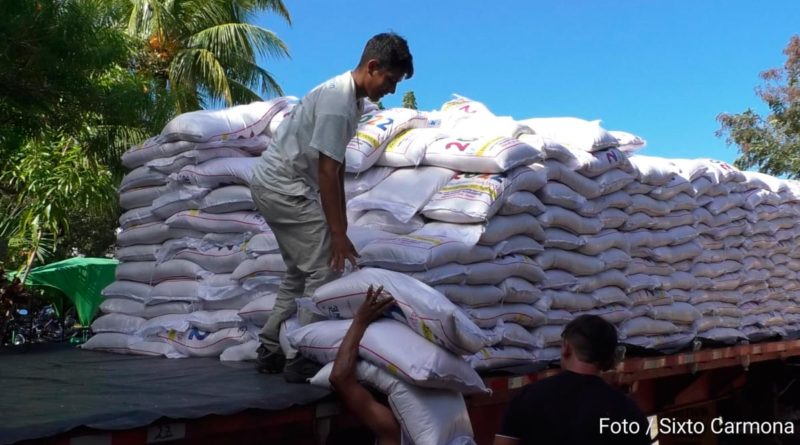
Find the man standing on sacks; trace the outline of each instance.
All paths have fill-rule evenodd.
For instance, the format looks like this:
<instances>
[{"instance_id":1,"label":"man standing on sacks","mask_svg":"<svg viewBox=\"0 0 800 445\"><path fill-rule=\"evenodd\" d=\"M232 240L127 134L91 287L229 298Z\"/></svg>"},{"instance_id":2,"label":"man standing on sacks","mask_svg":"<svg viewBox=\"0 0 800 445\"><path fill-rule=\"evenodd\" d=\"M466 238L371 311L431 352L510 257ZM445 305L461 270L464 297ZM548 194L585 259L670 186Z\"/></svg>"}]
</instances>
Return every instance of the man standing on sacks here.
<instances>
[{"instance_id":1,"label":"man standing on sacks","mask_svg":"<svg viewBox=\"0 0 800 445\"><path fill-rule=\"evenodd\" d=\"M339 276L348 260L354 267L358 255L347 234L344 182L346 145L354 136L364 108L363 98L367 97L374 102L395 91L398 82L413 75L413 61L406 41L394 32L374 35L367 43L357 67L325 82L309 92L279 126L273 138L254 171L251 187L252 198L274 234L287 269L280 286L273 311L259 335L261 344L258 349L257 368L260 372L271 373L283 372L288 382L303 382L318 370L318 365L301 357L285 357L278 340L281 323L293 315L297 309L296 298L312 295L317 288ZM316 320L313 315L301 310L298 315L301 326Z\"/></svg>"}]
</instances>

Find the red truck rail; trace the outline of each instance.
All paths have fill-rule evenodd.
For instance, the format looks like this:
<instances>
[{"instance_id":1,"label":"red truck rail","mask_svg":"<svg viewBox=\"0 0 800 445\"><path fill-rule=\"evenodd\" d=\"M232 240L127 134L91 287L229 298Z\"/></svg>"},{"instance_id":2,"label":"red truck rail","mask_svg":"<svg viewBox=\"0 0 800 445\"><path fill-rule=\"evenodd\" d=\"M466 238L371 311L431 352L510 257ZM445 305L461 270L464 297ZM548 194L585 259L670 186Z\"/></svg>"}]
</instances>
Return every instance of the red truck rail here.
<instances>
[{"instance_id":1,"label":"red truck rail","mask_svg":"<svg viewBox=\"0 0 800 445\"><path fill-rule=\"evenodd\" d=\"M768 362L781 363L787 359L800 356L800 339L769 342L703 349L660 356L646 357L628 357L618 364L615 369L604 374L606 380L628 391L648 415L677 411L728 397L747 383L751 365ZM491 377L484 380L493 391L492 397L478 396L469 398L470 413L478 444L490 444L494 432L499 428L505 406L518 390L527 384L558 373L558 369L549 369L535 374L507 377Z\"/></svg>"}]
</instances>

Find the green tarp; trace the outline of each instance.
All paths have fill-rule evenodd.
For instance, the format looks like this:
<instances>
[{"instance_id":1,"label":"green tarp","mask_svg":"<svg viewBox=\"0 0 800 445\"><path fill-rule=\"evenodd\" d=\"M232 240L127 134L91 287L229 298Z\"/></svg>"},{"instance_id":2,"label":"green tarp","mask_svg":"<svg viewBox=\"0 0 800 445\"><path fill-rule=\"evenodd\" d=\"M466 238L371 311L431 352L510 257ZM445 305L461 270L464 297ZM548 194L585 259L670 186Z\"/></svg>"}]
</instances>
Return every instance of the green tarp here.
<instances>
[{"instance_id":1,"label":"green tarp","mask_svg":"<svg viewBox=\"0 0 800 445\"><path fill-rule=\"evenodd\" d=\"M101 290L115 280L115 271L118 261L113 259L97 258L72 258L32 269L26 281L27 286L42 288L60 311L62 305L60 300L66 297L75 305L78 318L82 325L88 325L92 319L103 299Z\"/></svg>"}]
</instances>

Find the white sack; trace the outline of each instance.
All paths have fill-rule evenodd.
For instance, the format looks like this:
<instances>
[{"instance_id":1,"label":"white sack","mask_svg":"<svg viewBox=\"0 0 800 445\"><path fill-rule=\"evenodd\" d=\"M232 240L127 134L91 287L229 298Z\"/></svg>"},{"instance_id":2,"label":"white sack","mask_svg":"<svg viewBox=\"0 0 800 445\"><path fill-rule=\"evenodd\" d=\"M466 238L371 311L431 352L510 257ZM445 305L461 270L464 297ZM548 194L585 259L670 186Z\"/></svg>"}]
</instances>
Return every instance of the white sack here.
<instances>
[{"instance_id":1,"label":"white sack","mask_svg":"<svg viewBox=\"0 0 800 445\"><path fill-rule=\"evenodd\" d=\"M484 335L458 308L443 295L434 289L406 275L381 269L364 268L318 288L312 298L317 308L331 318L352 318L365 299L369 285L375 289L382 285L386 294L395 298L397 305L392 311L392 316L408 325L425 338L451 351L459 352L474 353L490 342Z\"/></svg>"},{"instance_id":2,"label":"white sack","mask_svg":"<svg viewBox=\"0 0 800 445\"><path fill-rule=\"evenodd\" d=\"M497 286L491 285L458 285L446 284L433 287L445 296L449 300L457 304L465 306L474 307L489 306L501 303L505 295L504 291Z\"/></svg>"},{"instance_id":3,"label":"white sack","mask_svg":"<svg viewBox=\"0 0 800 445\"><path fill-rule=\"evenodd\" d=\"M269 231L269 227L261 214L257 212L247 212L245 211L222 214L214 214L196 210L187 210L179 213L170 217L165 223L172 228L193 230L206 233L237 233L252 232L256 233Z\"/></svg>"},{"instance_id":4,"label":"white sack","mask_svg":"<svg viewBox=\"0 0 800 445\"><path fill-rule=\"evenodd\" d=\"M217 214L241 211L254 210L256 209L249 187L238 185L231 185L214 190L207 194L200 202L198 208L204 212Z\"/></svg>"},{"instance_id":5,"label":"white sack","mask_svg":"<svg viewBox=\"0 0 800 445\"><path fill-rule=\"evenodd\" d=\"M598 234L603 228L602 221L598 218L586 218L581 216L574 212L560 207L548 206L546 211L537 217L538 221L546 228L560 228L576 234Z\"/></svg>"},{"instance_id":6,"label":"white sack","mask_svg":"<svg viewBox=\"0 0 800 445\"><path fill-rule=\"evenodd\" d=\"M517 277L522 278L530 282L537 282L542 281L545 277L544 273L540 267L532 260L528 257L523 255L511 255L487 262L468 264L468 274L465 280L466 284L497 284L511 277Z\"/></svg>"},{"instance_id":7,"label":"white sack","mask_svg":"<svg viewBox=\"0 0 800 445\"><path fill-rule=\"evenodd\" d=\"M421 216L417 215L412 216L408 221L404 222L399 220L390 212L383 210L371 210L363 213L356 221L354 225L401 235L406 235L418 230L424 226L424 221Z\"/></svg>"},{"instance_id":8,"label":"white sack","mask_svg":"<svg viewBox=\"0 0 800 445\"><path fill-rule=\"evenodd\" d=\"M245 343L227 347L220 355L220 361L237 361L256 360L258 356L257 350L260 344L259 340L252 340Z\"/></svg>"},{"instance_id":9,"label":"white sack","mask_svg":"<svg viewBox=\"0 0 800 445\"><path fill-rule=\"evenodd\" d=\"M255 333L249 331L247 327L240 327L238 328L228 328L213 332L207 332L194 328L184 332L171 331L161 332L156 334L155 338L174 347L176 351L187 356L200 357L211 357L218 356L226 349L232 346L245 343L255 338Z\"/></svg>"},{"instance_id":10,"label":"white sack","mask_svg":"<svg viewBox=\"0 0 800 445\"><path fill-rule=\"evenodd\" d=\"M145 318L118 313L110 313L108 314L102 315L93 321L91 325L91 329L93 333L112 332L127 334L135 334L141 325L145 322Z\"/></svg>"},{"instance_id":11,"label":"white sack","mask_svg":"<svg viewBox=\"0 0 800 445\"><path fill-rule=\"evenodd\" d=\"M504 292L504 303L513 303L532 304L539 300L542 296L542 291L531 283L523 279L515 277L510 277L499 284L500 289Z\"/></svg>"},{"instance_id":12,"label":"white sack","mask_svg":"<svg viewBox=\"0 0 800 445\"><path fill-rule=\"evenodd\" d=\"M170 179L178 183L195 185L200 187L212 189L217 188L223 185L249 185L252 178L254 168L262 158L256 157L248 157L246 158L222 158L214 159L196 166L190 165L183 168L179 171L170 175Z\"/></svg>"},{"instance_id":13,"label":"white sack","mask_svg":"<svg viewBox=\"0 0 800 445\"><path fill-rule=\"evenodd\" d=\"M150 169L168 175L178 171L188 165L196 165L213 159L225 157L225 158L250 157L250 153L239 148L227 147L214 148L202 150L190 150L171 157L154 159L146 163L144 166Z\"/></svg>"},{"instance_id":14,"label":"white sack","mask_svg":"<svg viewBox=\"0 0 800 445\"><path fill-rule=\"evenodd\" d=\"M199 142L214 141L255 137L263 133L274 116L287 106L291 98L280 97L270 101L258 102L216 110L199 110L181 114L171 120L162 130L161 136L165 142L183 140Z\"/></svg>"},{"instance_id":15,"label":"white sack","mask_svg":"<svg viewBox=\"0 0 800 445\"><path fill-rule=\"evenodd\" d=\"M376 164L380 166L397 167L415 167L419 165L424 157L428 146L432 143L448 136L436 128L415 128L402 131L391 139L386 146Z\"/></svg>"},{"instance_id":16,"label":"white sack","mask_svg":"<svg viewBox=\"0 0 800 445\"><path fill-rule=\"evenodd\" d=\"M85 343L79 346L83 349L106 351L121 354L141 355L150 356L164 356L170 358L181 358L186 356L175 350L172 346L160 342L146 341L140 337L127 334L107 332L109 333L100 333L93 336Z\"/></svg>"},{"instance_id":17,"label":"white sack","mask_svg":"<svg viewBox=\"0 0 800 445\"><path fill-rule=\"evenodd\" d=\"M193 262L199 265L204 269L214 273L221 274L233 272L239 264L252 257L244 251L243 247L235 248L221 247L219 248L211 248L202 250L189 249L177 252L174 257L176 259L185 259Z\"/></svg>"},{"instance_id":18,"label":"white sack","mask_svg":"<svg viewBox=\"0 0 800 445\"><path fill-rule=\"evenodd\" d=\"M578 210L587 205L587 200L582 196L567 186L558 182L553 181L548 183L536 193L542 203L552 206L556 206L566 208L572 210Z\"/></svg>"},{"instance_id":19,"label":"white sack","mask_svg":"<svg viewBox=\"0 0 800 445\"><path fill-rule=\"evenodd\" d=\"M381 209L392 213L398 220L405 222L411 219L431 198L437 192L454 176L454 171L436 167L420 167L415 169L406 168L397 170L371 190L352 199L348 204L348 209L359 210Z\"/></svg>"},{"instance_id":20,"label":"white sack","mask_svg":"<svg viewBox=\"0 0 800 445\"><path fill-rule=\"evenodd\" d=\"M374 167L360 173L346 173L344 182L345 196L347 201L357 196L370 190L387 177L394 171L394 168L386 167Z\"/></svg>"},{"instance_id":21,"label":"white sack","mask_svg":"<svg viewBox=\"0 0 800 445\"><path fill-rule=\"evenodd\" d=\"M546 316L541 312L532 306L524 304L504 304L499 306L494 306L475 308L464 308L464 310L477 326L484 328L492 328L498 325L499 321L514 323L530 328L546 324Z\"/></svg>"},{"instance_id":22,"label":"white sack","mask_svg":"<svg viewBox=\"0 0 800 445\"><path fill-rule=\"evenodd\" d=\"M449 137L432 142L428 147L422 163L426 165L438 166L460 171L479 173L500 173L522 165L528 165L542 160L542 153L532 146L518 139L500 136L486 136L475 138L465 138Z\"/></svg>"},{"instance_id":23,"label":"white sack","mask_svg":"<svg viewBox=\"0 0 800 445\"><path fill-rule=\"evenodd\" d=\"M130 246L118 248L115 253L115 257L122 262L135 261L156 261L156 254L161 244L139 244Z\"/></svg>"},{"instance_id":24,"label":"white sack","mask_svg":"<svg viewBox=\"0 0 800 445\"><path fill-rule=\"evenodd\" d=\"M286 266L280 254L265 254L253 259L249 259L241 263L232 273L231 278L240 281L257 276L262 276L275 277L278 282L286 270Z\"/></svg>"},{"instance_id":25,"label":"white sack","mask_svg":"<svg viewBox=\"0 0 800 445\"><path fill-rule=\"evenodd\" d=\"M168 190L169 186L167 185L163 185L161 186L144 187L132 189L121 193L119 203L122 209L127 210L151 205L155 199Z\"/></svg>"},{"instance_id":26,"label":"white sack","mask_svg":"<svg viewBox=\"0 0 800 445\"><path fill-rule=\"evenodd\" d=\"M107 298L125 298L141 302L146 302L149 298L152 287L148 284L133 281L117 280L105 287L101 292L102 295Z\"/></svg>"},{"instance_id":27,"label":"white sack","mask_svg":"<svg viewBox=\"0 0 800 445\"><path fill-rule=\"evenodd\" d=\"M498 214L506 216L524 213L528 213L532 215L538 215L542 213L546 210L546 206L532 193L525 191L519 191L511 194L506 197L502 205L498 211Z\"/></svg>"},{"instance_id":28,"label":"white sack","mask_svg":"<svg viewBox=\"0 0 800 445\"><path fill-rule=\"evenodd\" d=\"M541 253L544 251L544 247L534 239L524 235L515 235L499 243L492 248L495 253L495 257L500 257L510 255L519 254L532 257ZM478 261L470 261L463 264L466 264ZM477 247L486 247L484 246L474 246Z\"/></svg>"},{"instance_id":29,"label":"white sack","mask_svg":"<svg viewBox=\"0 0 800 445\"><path fill-rule=\"evenodd\" d=\"M386 110L376 110L375 114L367 113L362 116L355 135L350 141L347 146L345 159L347 172L363 172L376 163L381 156L386 143L404 130L412 128L421 128L427 126L427 118L416 110L401 108L394 108Z\"/></svg>"},{"instance_id":30,"label":"white sack","mask_svg":"<svg viewBox=\"0 0 800 445\"><path fill-rule=\"evenodd\" d=\"M411 443L418 445L465 445L474 444L471 424L463 396L459 393L445 390L425 389L408 384L371 363L361 360L356 364L356 374L359 381L364 382L388 396L389 405L401 426L403 435L407 435ZM314 385L330 389L330 376L334 363L328 363L309 382Z\"/></svg>"},{"instance_id":31,"label":"white sack","mask_svg":"<svg viewBox=\"0 0 800 445\"><path fill-rule=\"evenodd\" d=\"M620 150L626 153L631 153L640 150L646 146L646 140L639 136L628 132L611 130L609 134L616 138L619 144L619 150Z\"/></svg>"},{"instance_id":32,"label":"white sack","mask_svg":"<svg viewBox=\"0 0 800 445\"><path fill-rule=\"evenodd\" d=\"M198 308L196 304L185 302L173 302L150 305L145 305L144 303L123 298L107 298L101 303L100 308L101 312L106 313L120 313L133 316L141 317L147 319L167 314L184 313L188 313Z\"/></svg>"},{"instance_id":33,"label":"white sack","mask_svg":"<svg viewBox=\"0 0 800 445\"><path fill-rule=\"evenodd\" d=\"M136 226L134 226L119 233L117 237L117 246L124 247L140 244L158 244L170 239L187 237L196 238L201 238L203 234L195 230L175 228L171 227L164 223L155 222Z\"/></svg>"},{"instance_id":34,"label":"white sack","mask_svg":"<svg viewBox=\"0 0 800 445\"><path fill-rule=\"evenodd\" d=\"M466 361L476 370L486 370L507 367L527 365L532 364L536 359L534 353L527 349L513 346L504 346L498 345L496 346L488 347L475 354L465 357Z\"/></svg>"},{"instance_id":35,"label":"white sack","mask_svg":"<svg viewBox=\"0 0 800 445\"><path fill-rule=\"evenodd\" d=\"M167 175L161 172L152 170L145 166L141 166L126 174L122 179L119 187L119 191L122 192L138 188L165 185L168 181Z\"/></svg>"},{"instance_id":36,"label":"white sack","mask_svg":"<svg viewBox=\"0 0 800 445\"><path fill-rule=\"evenodd\" d=\"M153 201L152 206L153 213L160 218L166 219L175 214L185 210L198 209L202 202L203 197L209 193L209 189L190 185L172 183L166 192Z\"/></svg>"},{"instance_id":37,"label":"white sack","mask_svg":"<svg viewBox=\"0 0 800 445\"><path fill-rule=\"evenodd\" d=\"M123 229L137 225L160 221L162 219L152 212L152 206L148 205L148 206L131 209L125 212L119 217L118 222Z\"/></svg>"},{"instance_id":38,"label":"white sack","mask_svg":"<svg viewBox=\"0 0 800 445\"><path fill-rule=\"evenodd\" d=\"M558 249L548 249L537 257L535 260L542 269L559 269L567 271L575 275L592 275L604 271L607 267L604 261L595 257Z\"/></svg>"},{"instance_id":39,"label":"white sack","mask_svg":"<svg viewBox=\"0 0 800 445\"><path fill-rule=\"evenodd\" d=\"M429 388L448 389L468 394L489 392L476 372L461 358L430 342L404 324L394 320L381 319L372 323L367 329L360 343L359 354L362 358L376 365L408 383ZM305 356L320 363L329 363L335 359L340 344L351 324L351 320L330 320L310 324L290 332L287 336L292 346L296 348ZM397 349L396 344L405 346Z\"/></svg>"},{"instance_id":40,"label":"white sack","mask_svg":"<svg viewBox=\"0 0 800 445\"><path fill-rule=\"evenodd\" d=\"M552 118L536 118L523 120L519 123L529 126L536 135L553 139L572 149L591 152L618 146L620 142L600 126L600 120L589 121L572 117L554 117Z\"/></svg>"},{"instance_id":41,"label":"white sack","mask_svg":"<svg viewBox=\"0 0 800 445\"><path fill-rule=\"evenodd\" d=\"M655 186L663 186L668 184L672 181L674 176L680 171L679 167L674 164L669 159L657 157L639 155L635 155L628 158L636 171L637 179L642 183Z\"/></svg>"},{"instance_id":42,"label":"white sack","mask_svg":"<svg viewBox=\"0 0 800 445\"><path fill-rule=\"evenodd\" d=\"M419 271L429 269L455 261L469 251L470 247L460 241L444 237L440 237L413 235L406 235L375 240L366 245L360 252L359 265L383 267L391 270L406 271Z\"/></svg>"}]
</instances>

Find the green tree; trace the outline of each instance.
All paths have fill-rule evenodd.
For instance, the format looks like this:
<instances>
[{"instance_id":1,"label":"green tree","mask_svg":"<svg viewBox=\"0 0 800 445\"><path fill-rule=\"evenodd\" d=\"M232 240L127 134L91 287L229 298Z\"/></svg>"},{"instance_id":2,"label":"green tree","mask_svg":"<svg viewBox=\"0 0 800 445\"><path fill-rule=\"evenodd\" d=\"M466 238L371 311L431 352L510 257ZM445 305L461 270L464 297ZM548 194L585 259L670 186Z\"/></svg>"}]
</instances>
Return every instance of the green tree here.
<instances>
[{"instance_id":1,"label":"green tree","mask_svg":"<svg viewBox=\"0 0 800 445\"><path fill-rule=\"evenodd\" d=\"M800 178L800 36L794 35L784 50L786 61L782 67L768 70L760 73L765 85L756 88L757 95L768 105L769 113L763 117L751 109L739 114L720 114L717 118L721 126L716 135L725 137L728 144L738 145L739 155L734 164L741 169L757 168L761 172L773 175L786 175L791 178Z\"/></svg>"},{"instance_id":2,"label":"green tree","mask_svg":"<svg viewBox=\"0 0 800 445\"><path fill-rule=\"evenodd\" d=\"M226 106L260 100L258 89L269 95L282 95L282 90L271 74L257 64L256 56L289 57L287 46L272 31L247 23L257 12L267 10L275 13L287 22L291 23L288 11L281 0L122 0L128 9L128 33L140 40L142 47L135 65L136 69L151 73L155 80L154 87L170 94L174 98L177 112L181 113L219 104Z\"/></svg>"},{"instance_id":3,"label":"green tree","mask_svg":"<svg viewBox=\"0 0 800 445\"><path fill-rule=\"evenodd\" d=\"M417 110L417 103L415 95L413 91L407 91L404 95L402 101L402 107Z\"/></svg>"},{"instance_id":4,"label":"green tree","mask_svg":"<svg viewBox=\"0 0 800 445\"><path fill-rule=\"evenodd\" d=\"M21 0L3 3L0 12L0 157L0 201L5 211L0 214L0 250L6 254L0 260L14 267L30 268L36 259L43 260L54 251L59 238L69 234L69 220L82 217L98 217L109 222L109 230L113 230L113 221L116 217L116 187L121 170L118 159L122 149L129 143L153 132L148 122L148 110L153 110L153 97L146 92L146 79L128 69L132 51L131 40L117 24L121 13L101 0Z\"/></svg>"},{"instance_id":5,"label":"green tree","mask_svg":"<svg viewBox=\"0 0 800 445\"><path fill-rule=\"evenodd\" d=\"M124 172L119 157L129 146L157 133L174 114L208 105L243 103L259 98L253 88L280 95L280 88L267 71L256 65L256 55L286 56L286 46L267 30L246 23L256 11L273 11L288 22L288 13L281 0L18 0L0 2L0 205L6 211L0 212L0 263L29 269L35 261L71 256L76 248L81 253L98 255L112 247L118 214L116 188Z\"/></svg>"}]
</instances>

